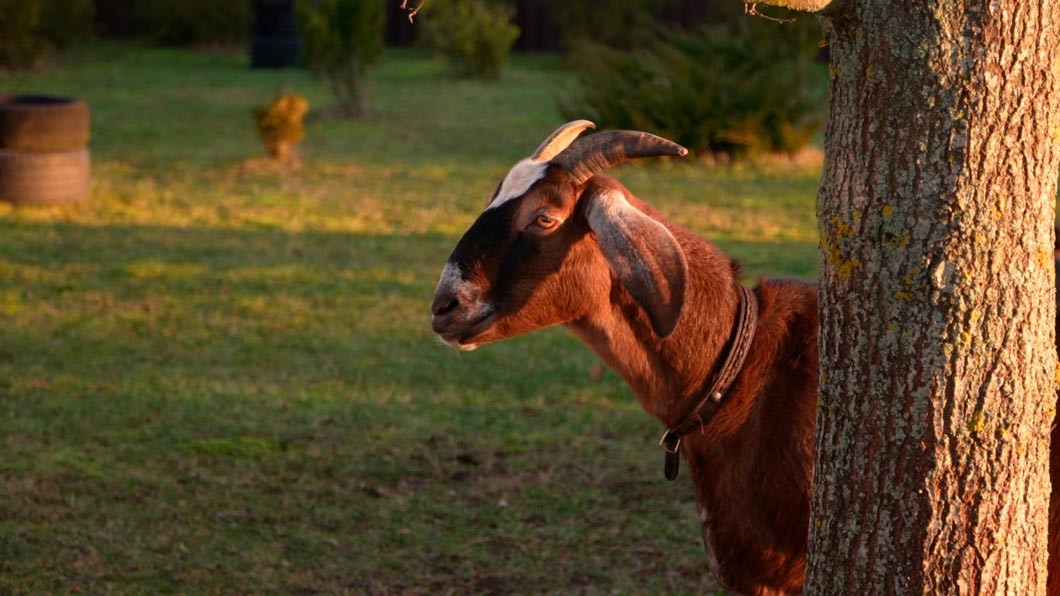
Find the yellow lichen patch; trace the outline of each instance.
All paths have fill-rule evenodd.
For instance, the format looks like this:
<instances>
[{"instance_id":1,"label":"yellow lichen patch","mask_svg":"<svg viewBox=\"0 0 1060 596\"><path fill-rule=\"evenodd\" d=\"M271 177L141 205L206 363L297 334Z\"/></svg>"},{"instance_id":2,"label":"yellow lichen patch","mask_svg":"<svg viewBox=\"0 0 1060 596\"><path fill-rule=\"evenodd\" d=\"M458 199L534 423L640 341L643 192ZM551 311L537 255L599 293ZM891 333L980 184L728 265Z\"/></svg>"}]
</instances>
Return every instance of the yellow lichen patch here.
<instances>
[{"instance_id":1,"label":"yellow lichen patch","mask_svg":"<svg viewBox=\"0 0 1060 596\"><path fill-rule=\"evenodd\" d=\"M985 426L982 413L980 410L976 410L973 414L967 425L967 430L974 435L982 432Z\"/></svg>"},{"instance_id":2,"label":"yellow lichen patch","mask_svg":"<svg viewBox=\"0 0 1060 596\"><path fill-rule=\"evenodd\" d=\"M903 235L895 235L887 237L884 242L887 247L894 248L905 248L909 242L910 236L907 234Z\"/></svg>"},{"instance_id":3,"label":"yellow lichen patch","mask_svg":"<svg viewBox=\"0 0 1060 596\"><path fill-rule=\"evenodd\" d=\"M995 218L1000 219L1005 218L1009 207L1009 202L1007 198L1002 195L998 200L996 204L992 207Z\"/></svg>"},{"instance_id":4,"label":"yellow lichen patch","mask_svg":"<svg viewBox=\"0 0 1060 596\"><path fill-rule=\"evenodd\" d=\"M822 245L828 256L828 263L839 279L849 278L855 269L861 265L860 259L848 259L844 258L842 250L837 242L833 242L825 237L822 241ZM853 231L849 224L837 218L832 218L829 222L835 231L835 237L840 239L852 237Z\"/></svg>"},{"instance_id":5,"label":"yellow lichen patch","mask_svg":"<svg viewBox=\"0 0 1060 596\"><path fill-rule=\"evenodd\" d=\"M1037 253L1037 263L1038 267L1043 268L1047 266L1049 262L1049 258L1053 255L1053 251L1047 250L1039 250Z\"/></svg>"},{"instance_id":6,"label":"yellow lichen patch","mask_svg":"<svg viewBox=\"0 0 1060 596\"><path fill-rule=\"evenodd\" d=\"M972 337L971 333L967 332L961 332L960 336L960 340L962 344L969 345L972 341Z\"/></svg>"},{"instance_id":7,"label":"yellow lichen patch","mask_svg":"<svg viewBox=\"0 0 1060 596\"><path fill-rule=\"evenodd\" d=\"M832 218L831 223L836 232L836 236L841 239L851 237L853 233L851 226L844 221L838 218Z\"/></svg>"},{"instance_id":8,"label":"yellow lichen patch","mask_svg":"<svg viewBox=\"0 0 1060 596\"><path fill-rule=\"evenodd\" d=\"M881 214L885 217L890 217L893 215L894 211L893 207L890 205L884 205L881 209Z\"/></svg>"}]
</instances>

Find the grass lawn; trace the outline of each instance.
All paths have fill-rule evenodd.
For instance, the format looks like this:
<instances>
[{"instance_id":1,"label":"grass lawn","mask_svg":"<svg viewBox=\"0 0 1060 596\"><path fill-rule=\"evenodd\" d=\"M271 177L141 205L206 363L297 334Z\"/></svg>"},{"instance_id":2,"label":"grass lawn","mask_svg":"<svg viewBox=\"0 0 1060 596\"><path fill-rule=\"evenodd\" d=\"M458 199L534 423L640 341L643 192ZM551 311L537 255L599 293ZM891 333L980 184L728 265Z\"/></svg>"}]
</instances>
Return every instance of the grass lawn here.
<instances>
[{"instance_id":1,"label":"grass lawn","mask_svg":"<svg viewBox=\"0 0 1060 596\"><path fill-rule=\"evenodd\" d=\"M700 593L712 591L687 472L672 484L662 479L661 424L642 412L623 383L562 329L550 329L464 354L445 348L430 333L429 300L448 251L479 211L494 183L560 123L555 98L575 82L556 57L518 56L500 84L451 80L442 65L419 53L391 51L373 77L373 118L355 124L330 119L326 89L302 71L251 71L246 56L153 49L99 43L61 59L46 72L0 80L6 90L79 95L92 106L94 184L91 198L78 205L48 209L0 209L0 594L316 593L431 594L504 593ZM636 194L742 259L749 284L758 276L815 276L817 255L814 204L820 165L721 168L663 162L613 170ZM283 172L241 167L242 160L261 154L249 111L287 87L308 96L312 111L300 170Z\"/></svg>"}]
</instances>

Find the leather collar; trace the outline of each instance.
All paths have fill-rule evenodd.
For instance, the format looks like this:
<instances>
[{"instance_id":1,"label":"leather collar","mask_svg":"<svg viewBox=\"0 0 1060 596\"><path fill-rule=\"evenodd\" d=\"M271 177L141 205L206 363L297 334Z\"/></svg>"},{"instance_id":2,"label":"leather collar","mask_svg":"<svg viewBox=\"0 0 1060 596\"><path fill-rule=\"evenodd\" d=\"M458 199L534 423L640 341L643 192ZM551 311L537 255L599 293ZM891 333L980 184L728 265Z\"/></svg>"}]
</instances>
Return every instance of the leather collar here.
<instances>
[{"instance_id":1,"label":"leather collar","mask_svg":"<svg viewBox=\"0 0 1060 596\"><path fill-rule=\"evenodd\" d=\"M667 480L675 480L679 471L681 437L694 430L705 426L721 407L724 399L742 368L750 349L756 331L758 319L758 302L755 293L739 284L740 296L736 318L723 365L706 390L698 392L692 399L699 401L678 424L667 429L663 434L659 443L665 452L664 474Z\"/></svg>"}]
</instances>

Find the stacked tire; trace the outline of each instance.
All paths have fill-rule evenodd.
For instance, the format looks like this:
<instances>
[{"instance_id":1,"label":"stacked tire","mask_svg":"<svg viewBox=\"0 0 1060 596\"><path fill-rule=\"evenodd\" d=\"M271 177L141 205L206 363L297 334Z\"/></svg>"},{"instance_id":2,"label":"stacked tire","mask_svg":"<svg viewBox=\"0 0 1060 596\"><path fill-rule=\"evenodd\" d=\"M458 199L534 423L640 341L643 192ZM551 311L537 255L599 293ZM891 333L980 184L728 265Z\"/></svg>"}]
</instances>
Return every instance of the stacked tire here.
<instances>
[{"instance_id":1,"label":"stacked tire","mask_svg":"<svg viewBox=\"0 0 1060 596\"><path fill-rule=\"evenodd\" d=\"M286 68L299 66L301 62L302 43L298 35L293 0L252 0L253 16L251 48L251 68Z\"/></svg>"},{"instance_id":2,"label":"stacked tire","mask_svg":"<svg viewBox=\"0 0 1060 596\"><path fill-rule=\"evenodd\" d=\"M89 138L89 109L84 101L74 98L39 95L15 94L0 94L0 200L21 205L54 205L78 201L89 194L91 179L91 161L87 146Z\"/></svg>"}]
</instances>

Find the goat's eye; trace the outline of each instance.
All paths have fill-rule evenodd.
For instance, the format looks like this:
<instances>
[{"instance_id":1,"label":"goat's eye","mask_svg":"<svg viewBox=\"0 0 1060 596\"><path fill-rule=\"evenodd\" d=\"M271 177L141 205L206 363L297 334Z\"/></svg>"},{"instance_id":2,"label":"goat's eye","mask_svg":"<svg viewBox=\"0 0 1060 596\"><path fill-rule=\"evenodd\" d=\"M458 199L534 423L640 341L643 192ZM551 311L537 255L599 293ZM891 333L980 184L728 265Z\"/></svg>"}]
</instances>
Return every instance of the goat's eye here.
<instances>
[{"instance_id":1,"label":"goat's eye","mask_svg":"<svg viewBox=\"0 0 1060 596\"><path fill-rule=\"evenodd\" d=\"M544 214L542 214L537 216L534 222L535 225L543 229L549 229L555 226L559 223L559 220Z\"/></svg>"}]
</instances>

